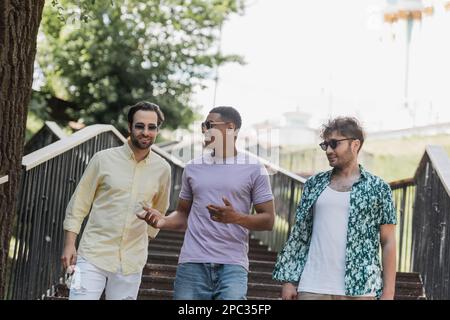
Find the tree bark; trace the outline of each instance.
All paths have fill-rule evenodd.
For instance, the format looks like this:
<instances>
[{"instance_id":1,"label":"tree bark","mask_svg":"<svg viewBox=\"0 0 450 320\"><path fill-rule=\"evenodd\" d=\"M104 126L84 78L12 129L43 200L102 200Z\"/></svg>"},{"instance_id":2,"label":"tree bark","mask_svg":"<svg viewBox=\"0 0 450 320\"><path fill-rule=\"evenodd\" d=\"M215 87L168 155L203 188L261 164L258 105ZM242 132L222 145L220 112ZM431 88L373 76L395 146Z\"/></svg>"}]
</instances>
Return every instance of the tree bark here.
<instances>
[{"instance_id":1,"label":"tree bark","mask_svg":"<svg viewBox=\"0 0 450 320\"><path fill-rule=\"evenodd\" d=\"M11 228L16 211L16 198L19 186L28 105L30 101L36 48L37 35L45 0L0 0L0 7L0 177L9 175L9 182L0 185L0 299L5 299L6 272L8 253L11 234Z\"/></svg>"}]
</instances>

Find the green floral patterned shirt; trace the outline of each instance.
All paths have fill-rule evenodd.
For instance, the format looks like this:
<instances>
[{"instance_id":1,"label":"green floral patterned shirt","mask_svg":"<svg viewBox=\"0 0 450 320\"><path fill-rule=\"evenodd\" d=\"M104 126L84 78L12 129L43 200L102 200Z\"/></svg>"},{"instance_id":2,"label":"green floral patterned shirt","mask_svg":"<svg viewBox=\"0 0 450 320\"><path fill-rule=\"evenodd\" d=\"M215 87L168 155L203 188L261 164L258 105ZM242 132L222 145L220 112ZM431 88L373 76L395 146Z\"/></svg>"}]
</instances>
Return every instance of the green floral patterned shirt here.
<instances>
[{"instance_id":1,"label":"green floral patterned shirt","mask_svg":"<svg viewBox=\"0 0 450 320\"><path fill-rule=\"evenodd\" d=\"M361 177L353 186L351 191L346 250L345 281L345 294L351 296L363 295L375 292L377 297L381 296L383 286L379 253L380 243L380 224L396 224L396 213L393 202L390 186L381 179L371 174L360 165ZM315 175L308 179L304 186L302 198L296 212L296 221L288 240L278 256L273 275L274 280L298 284L307 259L312 234L313 214L313 206L320 195L329 184L331 178L332 170Z\"/></svg>"}]
</instances>

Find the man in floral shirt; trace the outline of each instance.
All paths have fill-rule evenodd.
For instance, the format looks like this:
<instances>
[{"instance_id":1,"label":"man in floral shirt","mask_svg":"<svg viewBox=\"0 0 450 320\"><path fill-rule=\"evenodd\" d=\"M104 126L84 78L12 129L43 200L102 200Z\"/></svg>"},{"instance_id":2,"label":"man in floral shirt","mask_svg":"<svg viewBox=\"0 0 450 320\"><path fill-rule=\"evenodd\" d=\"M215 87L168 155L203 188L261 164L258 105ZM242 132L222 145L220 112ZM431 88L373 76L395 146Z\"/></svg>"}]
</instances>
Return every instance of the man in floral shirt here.
<instances>
[{"instance_id":1,"label":"man in floral shirt","mask_svg":"<svg viewBox=\"0 0 450 320\"><path fill-rule=\"evenodd\" d=\"M356 118L335 118L323 126L321 136L324 140L320 145L325 152L332 170L318 174L308 179L304 187L302 198L296 213L296 221L288 240L278 257L273 274L274 279L284 282L282 292L282 299L317 300L369 299L394 299L396 264L396 247L395 232L396 216L390 187L381 179L367 172L358 162L358 154L364 142L364 133ZM380 243L382 251L382 272L379 253Z\"/></svg>"}]
</instances>

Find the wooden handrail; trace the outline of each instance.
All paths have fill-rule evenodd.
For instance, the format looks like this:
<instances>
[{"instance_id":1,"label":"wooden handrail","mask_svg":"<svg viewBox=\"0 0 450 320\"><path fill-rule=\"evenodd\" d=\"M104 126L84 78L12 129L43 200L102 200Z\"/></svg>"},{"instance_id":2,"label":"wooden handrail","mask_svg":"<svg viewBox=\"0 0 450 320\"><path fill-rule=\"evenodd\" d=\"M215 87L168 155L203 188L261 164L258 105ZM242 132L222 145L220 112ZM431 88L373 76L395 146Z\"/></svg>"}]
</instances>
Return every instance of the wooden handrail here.
<instances>
[{"instance_id":1,"label":"wooden handrail","mask_svg":"<svg viewBox=\"0 0 450 320\"><path fill-rule=\"evenodd\" d=\"M247 154L258 159L259 161L267 167L275 171L275 172L279 172L291 178L292 179L297 181L303 184L305 184L305 183L307 179L296 174L288 171L272 163L265 159L258 156L257 155L246 150L239 150L239 151Z\"/></svg>"},{"instance_id":2,"label":"wooden handrail","mask_svg":"<svg viewBox=\"0 0 450 320\"><path fill-rule=\"evenodd\" d=\"M408 179L404 179L390 182L389 184L391 188L391 189L395 189L399 188L404 187L415 185L415 181L414 178L406 178Z\"/></svg>"},{"instance_id":3,"label":"wooden handrail","mask_svg":"<svg viewBox=\"0 0 450 320\"><path fill-rule=\"evenodd\" d=\"M96 124L87 127L75 133L70 136L57 141L45 147L35 151L23 157L22 162L23 167L28 171L29 170L44 162L61 154L104 132L112 131L117 137L125 143L126 139L122 136L118 130L111 125L107 125Z\"/></svg>"},{"instance_id":4,"label":"wooden handrail","mask_svg":"<svg viewBox=\"0 0 450 320\"><path fill-rule=\"evenodd\" d=\"M113 125L96 124L84 128L67 137L65 137L45 147L35 151L23 157L22 164L27 171L50 159L55 157L73 148L98 135L102 133L110 131L120 140L125 144L127 140ZM153 144L152 149L153 150L168 160L172 161L176 165L184 168L184 163L170 154Z\"/></svg>"},{"instance_id":5,"label":"wooden handrail","mask_svg":"<svg viewBox=\"0 0 450 320\"><path fill-rule=\"evenodd\" d=\"M52 131L52 133L60 139L66 138L67 136L65 132L58 126L56 122L52 121L45 121L45 125Z\"/></svg>"},{"instance_id":6,"label":"wooden handrail","mask_svg":"<svg viewBox=\"0 0 450 320\"><path fill-rule=\"evenodd\" d=\"M424 155L415 174L414 179L417 179L419 173L425 163L424 159L427 154L446 191L450 197L450 160L446 152L442 146L432 145L427 146Z\"/></svg>"},{"instance_id":7,"label":"wooden handrail","mask_svg":"<svg viewBox=\"0 0 450 320\"><path fill-rule=\"evenodd\" d=\"M161 156L168 160L172 162L176 165L182 168L186 167L185 166L185 163L171 154L167 152L161 148L155 145L152 145L152 150L153 150Z\"/></svg>"}]
</instances>

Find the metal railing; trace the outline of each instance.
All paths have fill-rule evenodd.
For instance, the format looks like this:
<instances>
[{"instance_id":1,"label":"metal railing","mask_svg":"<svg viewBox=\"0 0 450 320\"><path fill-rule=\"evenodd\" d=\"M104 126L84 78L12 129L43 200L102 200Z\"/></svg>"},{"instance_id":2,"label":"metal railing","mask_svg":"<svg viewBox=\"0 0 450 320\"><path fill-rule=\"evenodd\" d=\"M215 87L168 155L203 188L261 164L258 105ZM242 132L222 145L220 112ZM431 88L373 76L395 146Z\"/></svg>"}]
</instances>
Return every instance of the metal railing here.
<instances>
[{"instance_id":1,"label":"metal railing","mask_svg":"<svg viewBox=\"0 0 450 320\"><path fill-rule=\"evenodd\" d=\"M10 244L13 255L9 268L9 279L7 295L7 299L41 299L59 281L63 271L60 260L64 239L63 223L66 207L86 166L93 155L98 151L122 144L125 139L111 126L95 125L82 130L68 137L36 151L24 157L22 163L23 169L17 207L17 213L14 221L12 239Z\"/></svg>"},{"instance_id":2,"label":"metal railing","mask_svg":"<svg viewBox=\"0 0 450 320\"><path fill-rule=\"evenodd\" d=\"M61 128L55 122L51 121L45 121L44 126L37 132L33 136L24 146L24 155L29 154L46 146L50 144L66 137L67 136Z\"/></svg>"},{"instance_id":3,"label":"metal railing","mask_svg":"<svg viewBox=\"0 0 450 320\"><path fill-rule=\"evenodd\" d=\"M427 297L431 299L450 299L450 160L442 147L434 146L428 146L415 175L417 188L415 200L413 223L413 237L412 241L413 253L413 270L419 272L422 276Z\"/></svg>"},{"instance_id":4,"label":"metal railing","mask_svg":"<svg viewBox=\"0 0 450 320\"><path fill-rule=\"evenodd\" d=\"M300 200L306 179L281 168L273 164L262 158L258 158L261 163L264 164L268 172L274 197L275 207L276 213L274 226L272 231L252 231L250 236L259 240L264 244L268 246L270 251L278 252L282 249L294 224L296 210Z\"/></svg>"},{"instance_id":5,"label":"metal railing","mask_svg":"<svg viewBox=\"0 0 450 320\"><path fill-rule=\"evenodd\" d=\"M23 158L23 171L17 208L18 212L14 221L11 248L13 255L9 268L8 299L38 299L51 294L48 289L59 283L63 272L60 259L63 243L63 223L66 207L75 188L91 157L98 151L123 144L126 140L114 127L107 125L93 125L28 155ZM398 245L398 271L418 271L427 276L426 281L431 288L427 288L427 292L434 288L437 297L447 294L449 298L450 250L446 244L449 233L447 226L450 213L450 167L442 155L442 150L428 147L415 178L391 183L398 219L397 237ZM260 240L273 251L279 251L286 241L295 220L295 213L302 194L305 179L289 172L259 157L268 170L273 193L275 198L276 216L274 230L253 232L251 236ZM172 170L172 185L169 211L175 210L181 186L181 178L185 166L183 162L154 145L153 150L167 160ZM7 182L7 177L0 177L0 184ZM436 257L440 259L427 259Z\"/></svg>"},{"instance_id":6,"label":"metal railing","mask_svg":"<svg viewBox=\"0 0 450 320\"><path fill-rule=\"evenodd\" d=\"M397 271L402 272L412 272L412 228L413 210L416 188L414 180L413 178L392 182L390 184L393 196L393 201L396 209L397 215L396 239L397 243Z\"/></svg>"},{"instance_id":7,"label":"metal railing","mask_svg":"<svg viewBox=\"0 0 450 320\"><path fill-rule=\"evenodd\" d=\"M93 155L98 151L121 145L127 141L112 125L92 125L69 136L36 151L24 157L22 161L22 174L20 190L10 249L13 254L11 261L8 266L9 276L7 295L7 299L39 299L47 295L53 295L54 288L60 281L63 273L60 257L63 248L64 238L63 222L67 205L85 169ZM156 146L152 146L152 150L159 154L168 161L172 169L172 186L170 204L171 211L175 208L181 186L181 180L184 164L180 161ZM0 183L7 182L7 177L1 177ZM80 235L87 220L85 219Z\"/></svg>"},{"instance_id":8,"label":"metal railing","mask_svg":"<svg viewBox=\"0 0 450 320\"><path fill-rule=\"evenodd\" d=\"M259 240L264 244L268 246L270 251L280 251L287 239L292 226L295 220L295 212L301 196L304 184L306 179L288 171L246 150L238 150L241 152L257 159L264 165L268 171L275 202L276 214L274 226L272 231L251 231L251 237ZM166 148L170 151L163 154L159 152L172 166L172 185L174 197L171 197L171 204L173 200L173 209L175 207L179 192L181 187L181 177L184 166L184 162L178 158L169 153L173 146ZM190 155L196 154L193 150L195 145L189 145ZM174 180L174 176L178 179L180 180Z\"/></svg>"}]
</instances>

